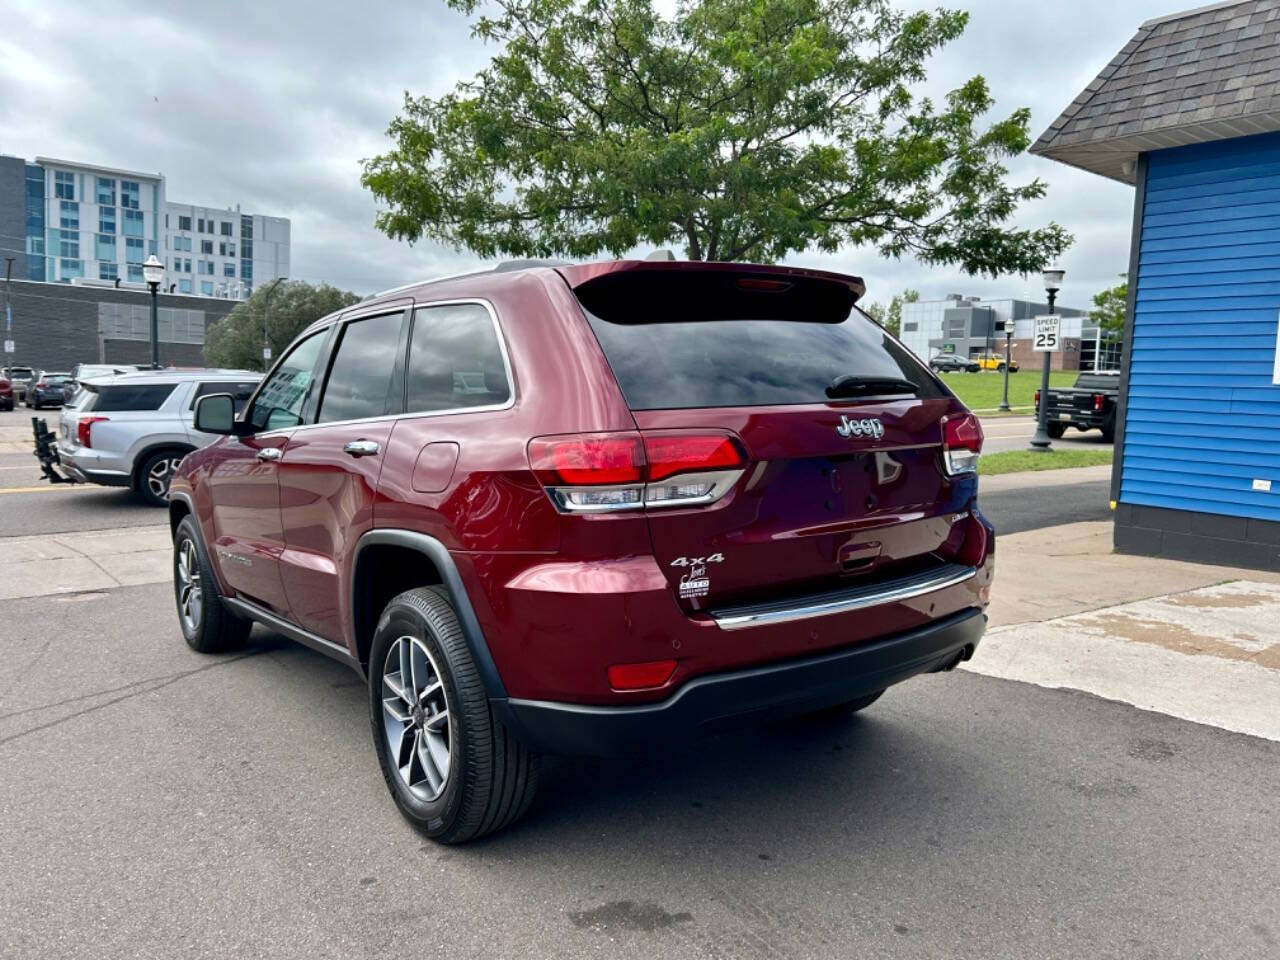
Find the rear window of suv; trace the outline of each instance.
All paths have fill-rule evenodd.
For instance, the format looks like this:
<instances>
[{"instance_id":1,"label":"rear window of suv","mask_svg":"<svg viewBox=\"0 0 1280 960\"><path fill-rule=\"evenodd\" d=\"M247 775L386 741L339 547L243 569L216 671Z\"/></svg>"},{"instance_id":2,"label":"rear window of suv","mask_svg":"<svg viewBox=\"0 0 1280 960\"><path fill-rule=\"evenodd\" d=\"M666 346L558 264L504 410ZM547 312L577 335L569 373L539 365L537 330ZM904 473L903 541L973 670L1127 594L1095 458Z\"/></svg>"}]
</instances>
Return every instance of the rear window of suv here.
<instances>
[{"instance_id":1,"label":"rear window of suv","mask_svg":"<svg viewBox=\"0 0 1280 960\"><path fill-rule=\"evenodd\" d=\"M80 412L112 412L157 410L172 393L176 384L129 384L107 385L91 389L86 387L84 401L76 405Z\"/></svg>"},{"instance_id":2,"label":"rear window of suv","mask_svg":"<svg viewBox=\"0 0 1280 960\"><path fill-rule=\"evenodd\" d=\"M642 273L602 276L578 288L579 299L631 410L807 404L829 402L825 388L844 375L906 380L915 385L919 397L941 396L934 379L908 350L853 308L853 295L840 284L824 280L786 279L778 289L769 289L768 275L756 278L733 272ZM763 289L751 288L763 280Z\"/></svg>"}]
</instances>

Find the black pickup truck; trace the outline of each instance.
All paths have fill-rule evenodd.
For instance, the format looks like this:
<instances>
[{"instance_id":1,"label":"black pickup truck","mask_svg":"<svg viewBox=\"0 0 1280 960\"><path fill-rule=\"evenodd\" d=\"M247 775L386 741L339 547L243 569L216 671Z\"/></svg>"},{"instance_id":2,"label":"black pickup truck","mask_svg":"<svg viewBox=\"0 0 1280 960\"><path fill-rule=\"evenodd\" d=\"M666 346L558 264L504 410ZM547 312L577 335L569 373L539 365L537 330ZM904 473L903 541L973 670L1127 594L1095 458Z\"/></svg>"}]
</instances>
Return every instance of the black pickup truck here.
<instances>
[{"instance_id":1,"label":"black pickup truck","mask_svg":"<svg viewBox=\"0 0 1280 960\"><path fill-rule=\"evenodd\" d=\"M1106 443L1114 440L1117 404L1119 397L1119 372L1100 372L1096 373L1081 373L1072 388L1049 389L1047 396L1047 429L1051 438L1061 438L1069 426L1081 430L1100 429ZM1038 416L1041 397L1038 389L1035 394L1035 403Z\"/></svg>"}]
</instances>

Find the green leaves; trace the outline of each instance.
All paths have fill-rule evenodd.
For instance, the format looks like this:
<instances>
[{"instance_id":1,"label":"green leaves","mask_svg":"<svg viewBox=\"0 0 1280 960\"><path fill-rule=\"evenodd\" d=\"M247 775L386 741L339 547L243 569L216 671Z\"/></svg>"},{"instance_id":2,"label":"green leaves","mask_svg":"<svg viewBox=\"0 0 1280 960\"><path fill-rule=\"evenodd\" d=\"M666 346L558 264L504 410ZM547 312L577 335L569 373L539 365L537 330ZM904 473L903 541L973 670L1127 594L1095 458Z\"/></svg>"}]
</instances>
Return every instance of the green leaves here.
<instances>
[{"instance_id":1,"label":"green leaves","mask_svg":"<svg viewBox=\"0 0 1280 960\"><path fill-rule=\"evenodd\" d=\"M956 11L901 13L882 0L684 0L670 19L657 15L650 0L449 0L469 15L484 7L474 33L501 46L486 69L442 98L410 97L388 131L393 149L366 162L362 181L383 205L376 224L388 235L413 242L425 237L488 257L619 255L641 244L681 244L692 259L773 261L802 250L870 244L887 256L915 255L927 263L954 264L971 273L1033 272L1065 250L1071 239L1056 223L1034 231L1007 227L1021 203L1044 195L1044 183L1010 184L1003 162L1027 149L1029 112L1023 109L983 127L994 102L982 77L974 77L937 105L910 92L924 78L926 59L964 30L968 14Z\"/></svg>"},{"instance_id":2,"label":"green leaves","mask_svg":"<svg viewBox=\"0 0 1280 960\"><path fill-rule=\"evenodd\" d=\"M212 366L254 370L263 370L264 318L267 322L266 338L271 347L273 357L278 357L300 332L317 319L357 302L358 295L323 284L316 287L301 281L283 281L271 293L269 312L265 309L269 284L255 290L249 299L239 304L222 320L207 331L204 353L206 362Z\"/></svg>"},{"instance_id":3,"label":"green leaves","mask_svg":"<svg viewBox=\"0 0 1280 960\"><path fill-rule=\"evenodd\" d=\"M1118 339L1123 335L1127 305L1127 274L1120 274L1121 283L1111 288L1102 291L1093 296L1094 309L1090 311L1090 318L1099 324L1104 334L1111 339Z\"/></svg>"}]
</instances>

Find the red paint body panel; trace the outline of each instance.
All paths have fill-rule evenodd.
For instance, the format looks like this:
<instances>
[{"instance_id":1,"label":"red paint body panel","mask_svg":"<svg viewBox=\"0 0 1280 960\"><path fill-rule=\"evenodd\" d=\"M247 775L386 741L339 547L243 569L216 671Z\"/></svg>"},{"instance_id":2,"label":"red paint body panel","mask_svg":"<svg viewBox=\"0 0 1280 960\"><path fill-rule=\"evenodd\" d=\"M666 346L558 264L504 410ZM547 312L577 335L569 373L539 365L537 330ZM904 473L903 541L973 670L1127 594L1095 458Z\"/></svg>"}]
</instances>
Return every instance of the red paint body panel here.
<instances>
[{"instance_id":1,"label":"red paint body panel","mask_svg":"<svg viewBox=\"0 0 1280 960\"><path fill-rule=\"evenodd\" d=\"M292 433L279 465L280 500L285 546L279 568L294 621L308 631L354 650L350 627L350 597L344 567L361 535L373 527L373 509L378 482L394 421L387 419L373 422L300 427ZM380 445L378 455L354 457L342 450L349 441L371 441Z\"/></svg>"},{"instance_id":2,"label":"red paint body panel","mask_svg":"<svg viewBox=\"0 0 1280 960\"><path fill-rule=\"evenodd\" d=\"M404 415L384 420L298 427L288 438L273 495L276 468L234 481L241 451L255 442L227 437L187 457L174 489L191 489L208 536L224 538L230 550L274 557L276 588L214 559L231 591L262 598L265 590L299 625L356 653L350 593L357 541L371 528L428 534L449 550L508 697L592 704L632 704L662 700L694 677L856 645L988 603L993 566L991 542L975 579L921 597L857 612L732 631L722 630L705 610L768 599L802 597L907 569L927 557L941 564L958 556L975 507L976 477L947 478L941 466L941 418L964 409L954 397L884 401L838 401L790 406L631 411L571 288L612 271L735 270L739 265L628 262L473 275L397 293L420 306L457 299L482 299L498 317L513 376L515 398L507 409ZM596 514L560 513L529 466L527 447L531 438L596 432L689 430L729 431L740 440L749 460L730 494L711 506ZM675 659L676 670L662 688L618 693L608 685L609 665ZM706 597L681 599L678 560L711 556ZM878 440L837 434L842 416L881 418L884 429ZM861 295L861 280L821 272L752 266L750 273L835 279ZM352 438L379 441L379 456L354 459L341 451Z\"/></svg>"}]
</instances>

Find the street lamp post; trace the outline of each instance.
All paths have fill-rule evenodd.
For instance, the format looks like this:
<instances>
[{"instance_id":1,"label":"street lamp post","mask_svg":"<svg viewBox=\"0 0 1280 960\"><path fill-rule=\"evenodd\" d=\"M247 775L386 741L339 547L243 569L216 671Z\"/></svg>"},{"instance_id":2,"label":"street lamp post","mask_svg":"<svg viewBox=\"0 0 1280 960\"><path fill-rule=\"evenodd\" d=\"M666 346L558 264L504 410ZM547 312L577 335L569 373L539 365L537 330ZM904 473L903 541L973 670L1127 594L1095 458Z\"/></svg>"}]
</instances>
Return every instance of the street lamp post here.
<instances>
[{"instance_id":1,"label":"street lamp post","mask_svg":"<svg viewBox=\"0 0 1280 960\"><path fill-rule=\"evenodd\" d=\"M274 280L268 288L265 295L264 310L263 339L263 370L268 369L271 353L268 336L269 309L271 298L278 285L287 278L279 277Z\"/></svg>"},{"instance_id":2,"label":"street lamp post","mask_svg":"<svg viewBox=\"0 0 1280 960\"><path fill-rule=\"evenodd\" d=\"M163 280L164 272L163 263L152 253L143 265L144 278L150 290L151 296L150 337L151 365L152 369L159 369L158 322L158 289Z\"/></svg>"},{"instance_id":3,"label":"street lamp post","mask_svg":"<svg viewBox=\"0 0 1280 960\"><path fill-rule=\"evenodd\" d=\"M1030 443L1032 449L1046 452L1051 449L1051 441L1047 429L1047 416L1051 353L1046 351L1043 355L1043 363L1036 431ZM1045 268L1042 273L1044 285L1047 294L1049 314L1053 314L1057 293L1062 287L1065 271L1057 267Z\"/></svg>"},{"instance_id":4,"label":"street lamp post","mask_svg":"<svg viewBox=\"0 0 1280 960\"><path fill-rule=\"evenodd\" d=\"M1009 402L1009 381L1011 358L1011 341L1014 321L1010 319L1005 321L1005 328L1006 338L1003 393L1002 401L998 409L1003 412L1012 411Z\"/></svg>"}]
</instances>

